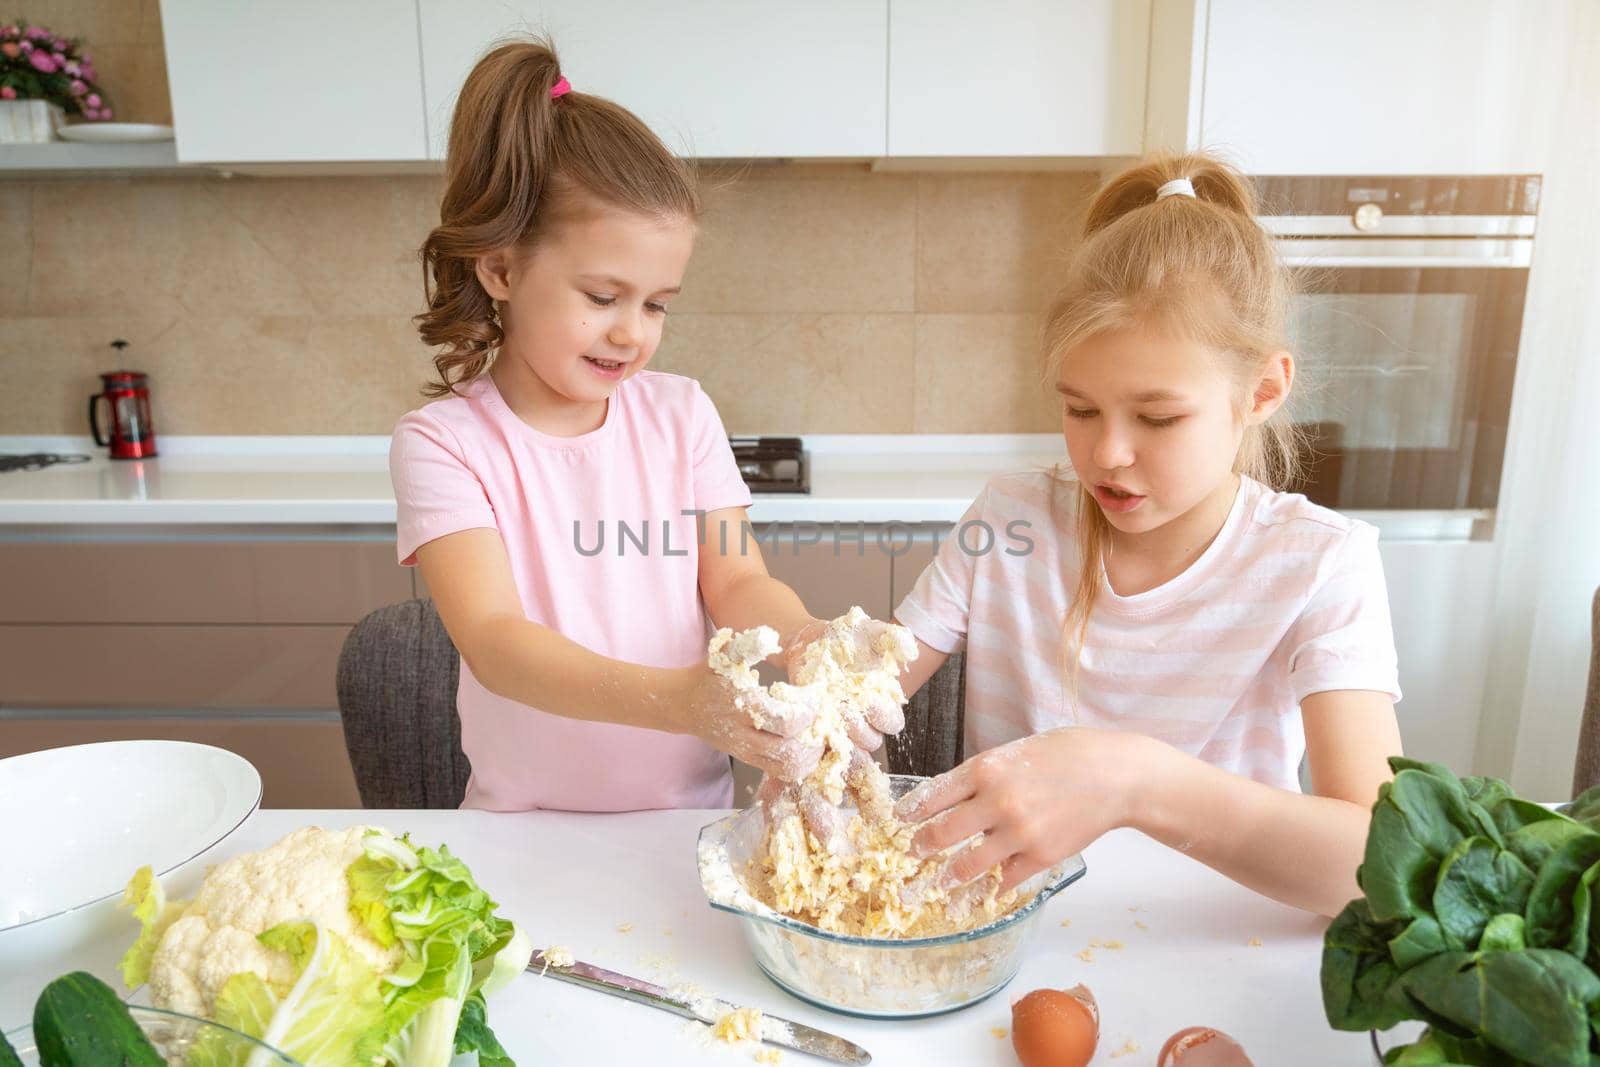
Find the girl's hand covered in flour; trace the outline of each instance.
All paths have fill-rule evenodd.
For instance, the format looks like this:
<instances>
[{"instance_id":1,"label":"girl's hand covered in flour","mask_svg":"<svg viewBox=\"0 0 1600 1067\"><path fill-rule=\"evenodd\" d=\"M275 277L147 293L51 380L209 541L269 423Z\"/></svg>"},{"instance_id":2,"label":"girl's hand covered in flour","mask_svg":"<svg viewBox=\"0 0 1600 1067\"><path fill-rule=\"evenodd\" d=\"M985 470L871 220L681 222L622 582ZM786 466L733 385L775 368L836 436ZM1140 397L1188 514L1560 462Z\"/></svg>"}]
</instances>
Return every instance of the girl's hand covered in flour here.
<instances>
[{"instance_id":1,"label":"girl's hand covered in flour","mask_svg":"<svg viewBox=\"0 0 1600 1067\"><path fill-rule=\"evenodd\" d=\"M1143 735L1070 726L1034 735L985 752L910 792L896 804L896 814L909 823L922 823L913 840L912 854L926 857L968 841L951 855L943 881L951 887L971 882L999 863L1002 868L1001 893L1087 846L1107 831L1129 824L1135 782L1144 758L1138 748L1155 743Z\"/></svg>"},{"instance_id":2,"label":"girl's hand covered in flour","mask_svg":"<svg viewBox=\"0 0 1600 1067\"><path fill-rule=\"evenodd\" d=\"M802 737L817 715L818 707L800 694L793 700L781 700L761 688L742 688L709 667L692 667L685 670L685 685L675 697L683 732L693 734L716 748L783 781L797 781L813 771L824 749L820 741L808 741Z\"/></svg>"},{"instance_id":3,"label":"girl's hand covered in flour","mask_svg":"<svg viewBox=\"0 0 1600 1067\"><path fill-rule=\"evenodd\" d=\"M844 634L844 664L849 671L861 673L884 664L886 649L897 649L902 660L915 659L916 653L915 642L904 628L889 622L863 617ZM842 708L848 733L857 746L870 754L882 746L884 734L897 734L905 727L902 705L885 695L858 706ZM792 680L801 672L807 651L816 641L829 639L829 622L815 620L795 635L783 651L788 677Z\"/></svg>"},{"instance_id":4,"label":"girl's hand covered in flour","mask_svg":"<svg viewBox=\"0 0 1600 1067\"><path fill-rule=\"evenodd\" d=\"M769 775L762 782L755 795L756 804L766 809L770 823L779 822L792 809L798 811L806 828L827 851L842 855L855 854L856 846L849 838L848 829L854 810L830 803L818 790L804 788L800 783L780 780ZM869 754L857 748L852 754L846 778L852 794L860 806L860 815L869 822L883 822L893 814L886 802L879 808L872 803L875 798L888 796L887 782L882 780L884 773Z\"/></svg>"}]
</instances>

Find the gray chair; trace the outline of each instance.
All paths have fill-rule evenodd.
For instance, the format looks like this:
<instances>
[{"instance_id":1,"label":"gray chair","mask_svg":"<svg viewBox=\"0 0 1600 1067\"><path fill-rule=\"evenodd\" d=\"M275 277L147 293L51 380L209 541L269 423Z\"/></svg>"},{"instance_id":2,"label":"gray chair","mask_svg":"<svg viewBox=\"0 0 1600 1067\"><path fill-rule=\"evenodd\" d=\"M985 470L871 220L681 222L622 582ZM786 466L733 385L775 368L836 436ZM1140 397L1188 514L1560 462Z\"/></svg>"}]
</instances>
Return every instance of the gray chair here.
<instances>
[{"instance_id":1,"label":"gray chair","mask_svg":"<svg viewBox=\"0 0 1600 1067\"><path fill-rule=\"evenodd\" d=\"M458 808L464 795L470 767L462 748L456 698L460 660L431 600L414 599L372 611L356 625L343 644L337 670L337 694L345 741L363 805L368 808Z\"/></svg>"},{"instance_id":2,"label":"gray chair","mask_svg":"<svg viewBox=\"0 0 1600 1067\"><path fill-rule=\"evenodd\" d=\"M952 768L961 762L964 730L965 657L963 651L952 655L909 700L905 708L906 725L903 732L885 739L890 773L934 776Z\"/></svg>"},{"instance_id":3,"label":"gray chair","mask_svg":"<svg viewBox=\"0 0 1600 1067\"><path fill-rule=\"evenodd\" d=\"M1586 697L1575 764L1573 787L1574 797L1587 789L1600 784L1600 589L1597 589L1591 608L1591 652Z\"/></svg>"}]
</instances>

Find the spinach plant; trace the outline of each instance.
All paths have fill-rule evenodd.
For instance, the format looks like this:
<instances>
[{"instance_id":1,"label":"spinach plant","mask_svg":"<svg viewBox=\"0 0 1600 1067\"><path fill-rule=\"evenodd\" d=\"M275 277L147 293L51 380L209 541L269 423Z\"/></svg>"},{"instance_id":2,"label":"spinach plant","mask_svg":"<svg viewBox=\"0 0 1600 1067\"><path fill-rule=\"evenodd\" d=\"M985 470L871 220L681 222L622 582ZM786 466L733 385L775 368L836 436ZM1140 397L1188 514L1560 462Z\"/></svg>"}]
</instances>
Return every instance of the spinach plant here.
<instances>
[{"instance_id":1,"label":"spinach plant","mask_svg":"<svg viewBox=\"0 0 1600 1067\"><path fill-rule=\"evenodd\" d=\"M1429 1028L1417 1042L1388 1052L1389 1065L1464 1065L1468 1067L1600 1067L1600 842L1600 788L1589 790L1559 812L1518 797L1498 778L1458 777L1441 765L1394 757L1395 779L1380 788L1358 877L1363 896L1347 905L1326 932L1321 970L1324 1007L1331 1026L1344 1030L1386 1029L1403 1020L1423 1020Z\"/></svg>"}]
</instances>

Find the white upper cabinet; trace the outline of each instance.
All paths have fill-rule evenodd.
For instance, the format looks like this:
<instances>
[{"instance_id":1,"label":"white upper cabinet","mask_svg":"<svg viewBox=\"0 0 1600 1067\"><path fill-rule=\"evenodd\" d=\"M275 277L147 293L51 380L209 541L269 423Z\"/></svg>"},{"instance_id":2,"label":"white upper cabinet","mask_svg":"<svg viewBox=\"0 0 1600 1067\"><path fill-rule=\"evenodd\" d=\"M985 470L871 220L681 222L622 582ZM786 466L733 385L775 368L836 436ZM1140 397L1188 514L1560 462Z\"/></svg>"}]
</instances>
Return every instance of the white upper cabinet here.
<instances>
[{"instance_id":1,"label":"white upper cabinet","mask_svg":"<svg viewBox=\"0 0 1600 1067\"><path fill-rule=\"evenodd\" d=\"M332 3L303 0L162 0L161 11L178 158L182 162L271 162L404 161L425 159L426 145L419 80L420 64L415 0L342 0Z\"/></svg>"},{"instance_id":2,"label":"white upper cabinet","mask_svg":"<svg viewBox=\"0 0 1600 1067\"><path fill-rule=\"evenodd\" d=\"M1576 12L1575 0L1345 0L1313 3L1278 0L1210 0L1197 5L1204 19L1205 62L1199 115L1199 144L1227 151L1253 173L1318 174L1536 173L1543 171L1561 107L1560 93Z\"/></svg>"},{"instance_id":3,"label":"white upper cabinet","mask_svg":"<svg viewBox=\"0 0 1600 1067\"><path fill-rule=\"evenodd\" d=\"M1003 0L977 5L964 0L890 0L888 155L916 157L1136 155L1142 150L1151 0Z\"/></svg>"},{"instance_id":4,"label":"white upper cabinet","mask_svg":"<svg viewBox=\"0 0 1600 1067\"><path fill-rule=\"evenodd\" d=\"M420 0L424 87L431 158L443 158L454 101L469 70L496 39L515 34L544 34L552 39L573 89L608 97L635 112L675 150L692 157L879 157L886 151L887 0L682 0L669 4L645 4L635 0Z\"/></svg>"}]
</instances>

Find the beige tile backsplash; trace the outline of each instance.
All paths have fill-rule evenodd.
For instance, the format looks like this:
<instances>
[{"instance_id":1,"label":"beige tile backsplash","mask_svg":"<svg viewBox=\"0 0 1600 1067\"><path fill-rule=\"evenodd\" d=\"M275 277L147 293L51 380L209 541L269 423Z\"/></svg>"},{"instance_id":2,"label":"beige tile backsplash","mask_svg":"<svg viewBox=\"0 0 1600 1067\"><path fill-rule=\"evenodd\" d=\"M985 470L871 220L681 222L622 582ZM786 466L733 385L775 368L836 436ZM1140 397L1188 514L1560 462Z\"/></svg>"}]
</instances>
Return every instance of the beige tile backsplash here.
<instances>
[{"instance_id":1,"label":"beige tile backsplash","mask_svg":"<svg viewBox=\"0 0 1600 1067\"><path fill-rule=\"evenodd\" d=\"M150 373L158 434L380 434L418 403L429 355L408 322L423 300L416 248L435 219L442 179L435 177L197 178L0 182L0 434L85 433L85 407L100 372L124 363ZM1058 423L1037 375L1036 325L1096 180L1092 173L871 173L864 165L709 167L703 175L707 206L694 258L654 366L701 379L733 433L1051 432ZM89 40L121 120L170 122L157 0L53 0L46 23ZM133 343L123 361L107 345L116 336Z\"/></svg>"}]
</instances>

